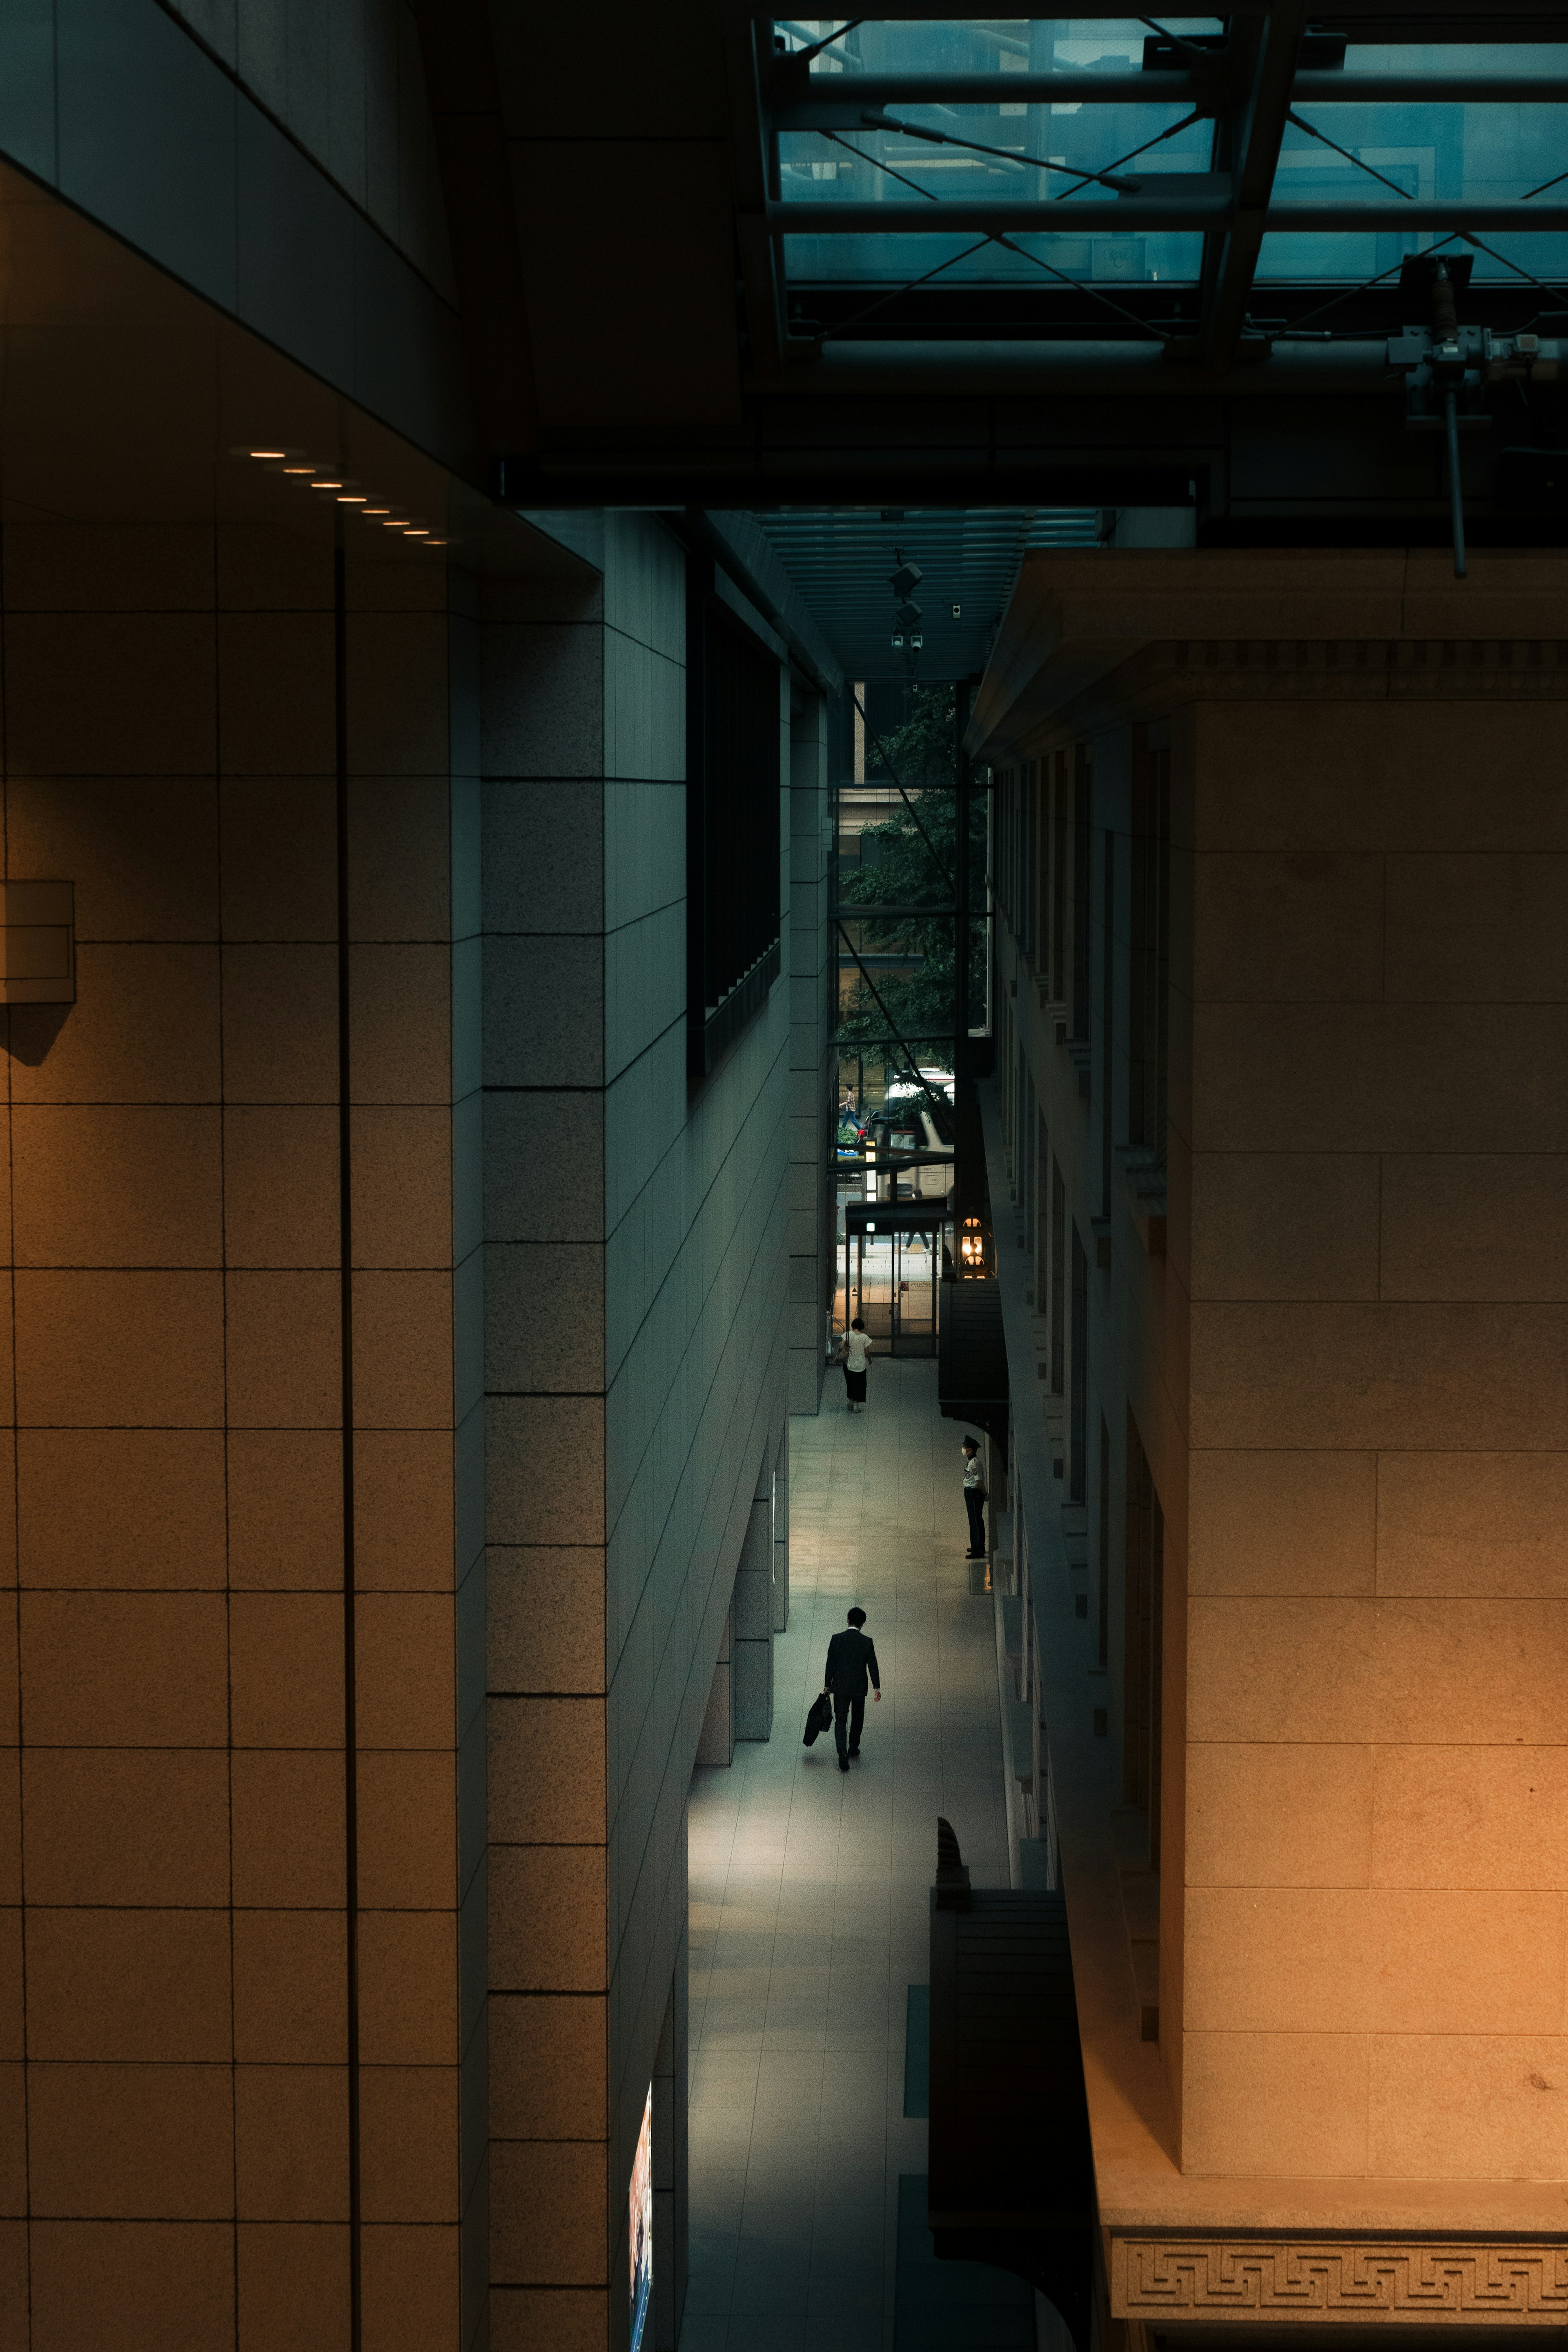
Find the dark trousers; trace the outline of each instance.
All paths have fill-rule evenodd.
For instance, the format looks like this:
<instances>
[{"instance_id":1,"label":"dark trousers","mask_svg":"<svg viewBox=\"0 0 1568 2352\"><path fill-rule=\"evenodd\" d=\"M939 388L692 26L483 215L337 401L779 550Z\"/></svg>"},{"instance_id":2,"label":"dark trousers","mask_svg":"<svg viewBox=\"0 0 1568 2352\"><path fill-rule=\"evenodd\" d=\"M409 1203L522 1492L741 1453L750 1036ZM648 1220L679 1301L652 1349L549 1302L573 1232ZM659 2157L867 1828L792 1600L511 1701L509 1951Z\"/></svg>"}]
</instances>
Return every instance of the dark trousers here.
<instances>
[{"instance_id":1,"label":"dark trousers","mask_svg":"<svg viewBox=\"0 0 1568 2352\"><path fill-rule=\"evenodd\" d=\"M843 1757L848 1748L858 1748L863 1729L866 1704L865 1692L854 1696L842 1692L834 1692L835 1737L838 1754Z\"/></svg>"},{"instance_id":2,"label":"dark trousers","mask_svg":"<svg viewBox=\"0 0 1568 2352\"><path fill-rule=\"evenodd\" d=\"M973 1553L983 1554L986 1548L984 1499L978 1488L966 1487L963 1491L969 1526L970 1549Z\"/></svg>"}]
</instances>

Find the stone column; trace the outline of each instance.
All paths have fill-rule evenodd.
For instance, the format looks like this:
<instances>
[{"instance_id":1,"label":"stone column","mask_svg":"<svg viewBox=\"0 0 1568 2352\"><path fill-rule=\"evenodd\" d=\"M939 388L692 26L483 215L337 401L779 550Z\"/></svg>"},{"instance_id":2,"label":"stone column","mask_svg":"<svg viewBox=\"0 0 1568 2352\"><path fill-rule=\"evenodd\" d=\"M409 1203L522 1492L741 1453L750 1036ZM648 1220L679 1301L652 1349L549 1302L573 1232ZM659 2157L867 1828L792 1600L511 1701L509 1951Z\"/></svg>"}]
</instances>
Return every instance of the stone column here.
<instances>
[{"instance_id":1,"label":"stone column","mask_svg":"<svg viewBox=\"0 0 1568 2352\"><path fill-rule=\"evenodd\" d=\"M835 1056L830 1044L837 957L829 938L828 898L831 868L827 777L828 705L795 686L792 687L789 810L789 874L791 917L791 991L788 1348L789 1411L814 1413L818 1410L825 1363L825 1310L831 1298L834 1196L830 1181L835 1126Z\"/></svg>"},{"instance_id":2,"label":"stone column","mask_svg":"<svg viewBox=\"0 0 1568 2352\"><path fill-rule=\"evenodd\" d=\"M677 2352L688 2282L689 2205L689 1946L684 1937L679 1953L657 2053L653 2081L654 2242L654 2352Z\"/></svg>"},{"instance_id":3,"label":"stone column","mask_svg":"<svg viewBox=\"0 0 1568 2352\"><path fill-rule=\"evenodd\" d=\"M733 1675L734 1609L732 1601L723 1622L721 1643L697 1748L696 1761L699 1765L728 1768L732 1761L735 1740Z\"/></svg>"},{"instance_id":4,"label":"stone column","mask_svg":"<svg viewBox=\"0 0 1568 2352\"><path fill-rule=\"evenodd\" d=\"M752 1503L737 1572L732 1618L734 1643L732 1656L734 1735L737 1739L765 1740L770 1737L773 1710L772 1583L773 1564L770 1464L764 1454L760 1492Z\"/></svg>"},{"instance_id":5,"label":"stone column","mask_svg":"<svg viewBox=\"0 0 1568 2352\"><path fill-rule=\"evenodd\" d=\"M774 1634L788 1631L790 1594L789 1498L789 1454L788 1419L784 1420L776 1446L773 1475L773 1577L771 1623Z\"/></svg>"}]
</instances>

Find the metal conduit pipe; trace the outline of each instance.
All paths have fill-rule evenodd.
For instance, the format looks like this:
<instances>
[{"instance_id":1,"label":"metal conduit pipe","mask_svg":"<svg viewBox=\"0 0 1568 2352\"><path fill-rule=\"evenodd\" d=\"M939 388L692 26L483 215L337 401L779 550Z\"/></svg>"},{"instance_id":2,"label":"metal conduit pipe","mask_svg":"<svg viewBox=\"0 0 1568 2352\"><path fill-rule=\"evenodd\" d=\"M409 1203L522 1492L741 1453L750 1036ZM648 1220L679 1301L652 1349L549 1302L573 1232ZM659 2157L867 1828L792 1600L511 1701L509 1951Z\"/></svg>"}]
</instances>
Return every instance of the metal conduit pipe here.
<instances>
[{"instance_id":1,"label":"metal conduit pipe","mask_svg":"<svg viewBox=\"0 0 1568 2352\"><path fill-rule=\"evenodd\" d=\"M786 236L867 236L1031 233L1069 237L1091 233L1114 236L1186 229L1221 232L1234 225L1237 211L1229 194L1215 194L1210 174L1163 175L1158 194L1101 199L1074 195L1061 203L1036 198L942 199L939 206L927 203L788 200L768 205L768 232ZM1270 206L1264 216L1263 234L1386 230L1415 232L1428 230L1501 234L1568 228L1568 203L1480 203L1459 199L1283 204ZM1182 176L1191 176L1205 193L1184 196L1178 186Z\"/></svg>"},{"instance_id":2,"label":"metal conduit pipe","mask_svg":"<svg viewBox=\"0 0 1568 2352\"><path fill-rule=\"evenodd\" d=\"M778 379L747 388L788 395L921 394L1121 394L1174 399L1192 394L1360 395L1400 387L1405 376L1389 367L1385 341L1358 341L1331 345L1280 339L1265 357L1216 371L1166 358L1163 343L1109 341L891 341L823 344L815 359L803 356Z\"/></svg>"},{"instance_id":3,"label":"metal conduit pipe","mask_svg":"<svg viewBox=\"0 0 1568 2352\"><path fill-rule=\"evenodd\" d=\"M1116 73L1066 70L1037 73L870 72L814 75L809 96L802 98L798 79L779 78L772 122L780 131L815 128L816 115L831 110L836 119L847 111L915 105L980 105L1031 103L1173 105L1185 108L1214 96L1224 62L1217 58L1209 72L1162 71ZM1290 89L1292 104L1561 103L1568 98L1568 77L1521 72L1432 75L1301 70Z\"/></svg>"}]
</instances>

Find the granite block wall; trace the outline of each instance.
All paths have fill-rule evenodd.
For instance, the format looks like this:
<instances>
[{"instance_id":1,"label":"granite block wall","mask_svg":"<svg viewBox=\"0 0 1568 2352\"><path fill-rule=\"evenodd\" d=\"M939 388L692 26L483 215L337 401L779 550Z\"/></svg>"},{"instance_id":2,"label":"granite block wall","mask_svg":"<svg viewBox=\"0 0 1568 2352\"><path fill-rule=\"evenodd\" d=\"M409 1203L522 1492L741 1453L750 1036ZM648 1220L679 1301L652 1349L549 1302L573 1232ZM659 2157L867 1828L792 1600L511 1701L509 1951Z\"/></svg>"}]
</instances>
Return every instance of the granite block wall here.
<instances>
[{"instance_id":1,"label":"granite block wall","mask_svg":"<svg viewBox=\"0 0 1568 2352\"><path fill-rule=\"evenodd\" d=\"M1191 1116L1192 1458L1184 2161L1194 2171L1554 2179L1568 2150L1550 2093L1564 2055L1564 1872L1556 1834L1563 1643L1563 1256L1568 1216L1561 1069L1568 971L1551 904L1568 866L1561 809L1542 789L1558 725L1548 704L1481 705L1458 698L1399 707L1197 708L1185 729L1194 961Z\"/></svg>"},{"instance_id":2,"label":"granite block wall","mask_svg":"<svg viewBox=\"0 0 1568 2352\"><path fill-rule=\"evenodd\" d=\"M432 566L334 560L331 541L251 526L9 526L2 551L6 875L74 880L79 940L76 1003L9 1009L5 1068L11 1347L6 1883L8 2136L0 2278L10 2337L61 2346L280 2346L308 2309L321 2345L346 2344L356 2303L365 2346L459 2345L459 1744L480 1687L459 1665L478 1484L464 1440L478 1405L474 994L461 935L474 929L472 790L454 782L447 579Z\"/></svg>"},{"instance_id":3,"label":"granite block wall","mask_svg":"<svg viewBox=\"0 0 1568 2352\"><path fill-rule=\"evenodd\" d=\"M684 2079L658 2060L671 2033L686 1934L685 1802L761 1474L784 1420L788 1003L783 985L700 1088L686 1079L684 549L654 517L604 516L601 585L574 601L489 592L483 619L487 1348L489 1472L492 2341L624 2344L626 2326L626 2188L648 2084L680 2147ZM684 2255L679 2231L654 2256L676 2283L658 2326L677 2324ZM662 2214L684 2211L684 2183L656 2152ZM779 856L788 855L788 796L781 795ZM788 700L781 667L781 740L787 754Z\"/></svg>"}]
</instances>

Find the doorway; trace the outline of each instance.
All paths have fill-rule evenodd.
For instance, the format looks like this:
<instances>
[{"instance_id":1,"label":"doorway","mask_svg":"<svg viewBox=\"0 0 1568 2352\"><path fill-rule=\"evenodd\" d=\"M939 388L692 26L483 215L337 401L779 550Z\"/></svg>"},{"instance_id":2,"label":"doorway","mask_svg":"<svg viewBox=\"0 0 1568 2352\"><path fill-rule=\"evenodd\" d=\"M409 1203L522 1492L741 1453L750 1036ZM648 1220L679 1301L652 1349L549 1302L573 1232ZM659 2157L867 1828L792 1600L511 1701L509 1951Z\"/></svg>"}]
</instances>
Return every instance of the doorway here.
<instances>
[{"instance_id":1,"label":"doorway","mask_svg":"<svg viewBox=\"0 0 1568 2352\"><path fill-rule=\"evenodd\" d=\"M858 1315L879 1350L899 1357L933 1357L937 1351L941 1225L882 1231L873 1211L867 1220L849 1223L845 1240L845 1285L847 1318Z\"/></svg>"}]
</instances>

